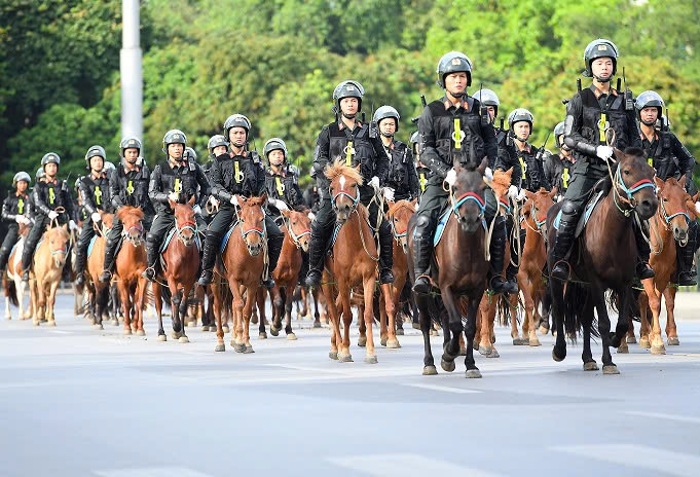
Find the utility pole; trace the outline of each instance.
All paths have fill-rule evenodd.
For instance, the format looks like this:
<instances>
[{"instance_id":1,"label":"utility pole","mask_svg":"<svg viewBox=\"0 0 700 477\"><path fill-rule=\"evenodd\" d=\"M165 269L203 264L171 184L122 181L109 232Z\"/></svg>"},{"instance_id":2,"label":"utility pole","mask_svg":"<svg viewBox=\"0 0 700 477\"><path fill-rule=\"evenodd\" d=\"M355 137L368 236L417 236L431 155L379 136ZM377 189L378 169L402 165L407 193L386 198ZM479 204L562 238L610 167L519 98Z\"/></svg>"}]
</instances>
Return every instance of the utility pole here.
<instances>
[{"instance_id":1,"label":"utility pole","mask_svg":"<svg viewBox=\"0 0 700 477\"><path fill-rule=\"evenodd\" d=\"M121 127L122 137L133 136L143 140L143 118L142 114L143 90L142 59L142 51L140 45L140 0L122 0L122 18L123 22L122 45L120 56L121 102Z\"/></svg>"}]
</instances>

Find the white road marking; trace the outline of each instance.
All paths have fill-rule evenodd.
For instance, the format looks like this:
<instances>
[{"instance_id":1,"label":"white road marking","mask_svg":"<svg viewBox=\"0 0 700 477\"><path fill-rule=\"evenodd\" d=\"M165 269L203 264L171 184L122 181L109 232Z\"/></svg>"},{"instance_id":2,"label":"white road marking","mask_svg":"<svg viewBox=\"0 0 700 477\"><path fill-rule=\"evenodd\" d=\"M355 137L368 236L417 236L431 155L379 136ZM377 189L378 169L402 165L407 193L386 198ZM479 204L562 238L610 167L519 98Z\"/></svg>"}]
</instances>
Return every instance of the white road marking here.
<instances>
[{"instance_id":1,"label":"white road marking","mask_svg":"<svg viewBox=\"0 0 700 477\"><path fill-rule=\"evenodd\" d=\"M329 458L328 461L339 466L378 477L400 476L405 477L418 477L448 475L455 475L475 477L499 477L495 474L478 469L460 466L451 463L414 454L381 454L379 455L343 457L339 458Z\"/></svg>"},{"instance_id":2,"label":"white road marking","mask_svg":"<svg viewBox=\"0 0 700 477\"><path fill-rule=\"evenodd\" d=\"M60 334L72 334L75 332L63 330L50 330L51 333Z\"/></svg>"},{"instance_id":3,"label":"white road marking","mask_svg":"<svg viewBox=\"0 0 700 477\"><path fill-rule=\"evenodd\" d=\"M445 392L459 394L477 394L481 393L481 391L469 389L458 388L439 385L423 384L419 384L416 383L412 384L403 384L406 386L429 390Z\"/></svg>"},{"instance_id":4,"label":"white road marking","mask_svg":"<svg viewBox=\"0 0 700 477\"><path fill-rule=\"evenodd\" d=\"M659 472L665 475L671 475L679 477L696 477L700 468L700 457L638 445L626 444L611 444L608 445L558 446L551 449L582 456L586 459L596 459L620 465L636 467Z\"/></svg>"},{"instance_id":5,"label":"white road marking","mask_svg":"<svg viewBox=\"0 0 700 477\"><path fill-rule=\"evenodd\" d=\"M95 471L94 474L101 477L212 477L211 475L202 473L185 467L152 467L148 468L142 468L120 469Z\"/></svg>"},{"instance_id":6,"label":"white road marking","mask_svg":"<svg viewBox=\"0 0 700 477\"><path fill-rule=\"evenodd\" d=\"M635 416L657 418L665 420L675 421L696 424L700 424L700 418L696 417L677 415L661 413L657 413L637 411L627 411L626 414Z\"/></svg>"}]
</instances>

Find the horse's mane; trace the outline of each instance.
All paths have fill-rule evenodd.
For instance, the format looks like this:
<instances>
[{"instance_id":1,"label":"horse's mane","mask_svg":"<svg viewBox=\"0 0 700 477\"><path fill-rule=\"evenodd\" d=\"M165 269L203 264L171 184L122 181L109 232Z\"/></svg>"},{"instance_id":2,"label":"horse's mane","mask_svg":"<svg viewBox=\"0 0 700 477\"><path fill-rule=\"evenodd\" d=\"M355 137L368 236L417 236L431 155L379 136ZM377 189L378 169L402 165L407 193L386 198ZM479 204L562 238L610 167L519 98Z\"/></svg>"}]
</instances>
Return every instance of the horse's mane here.
<instances>
[{"instance_id":1,"label":"horse's mane","mask_svg":"<svg viewBox=\"0 0 700 477\"><path fill-rule=\"evenodd\" d=\"M325 173L326 176L331 182L342 175L344 175L348 177L359 185L363 185L363 179L360 173L356 169L352 167L346 166L342 160L336 160L332 165L330 164L326 166Z\"/></svg>"},{"instance_id":2,"label":"horse's mane","mask_svg":"<svg viewBox=\"0 0 700 477\"><path fill-rule=\"evenodd\" d=\"M251 206L262 206L265 201L266 200L267 200L266 196L252 196L247 198L245 203Z\"/></svg>"},{"instance_id":3,"label":"horse's mane","mask_svg":"<svg viewBox=\"0 0 700 477\"><path fill-rule=\"evenodd\" d=\"M410 211L414 212L415 208L413 204L406 200L400 200L390 207L388 211L387 215L392 216L399 212L400 210L405 209L410 209Z\"/></svg>"},{"instance_id":4,"label":"horse's mane","mask_svg":"<svg viewBox=\"0 0 700 477\"><path fill-rule=\"evenodd\" d=\"M49 237L51 235L58 234L63 238L68 239L70 238L70 234L64 226L57 226L55 227L51 227L47 228L44 234L45 237Z\"/></svg>"},{"instance_id":5,"label":"horse's mane","mask_svg":"<svg viewBox=\"0 0 700 477\"><path fill-rule=\"evenodd\" d=\"M138 220L142 220L144 216L144 213L142 209L138 207L128 206L124 206L119 209L116 214L120 221L123 222L127 215L137 215Z\"/></svg>"},{"instance_id":6,"label":"horse's mane","mask_svg":"<svg viewBox=\"0 0 700 477\"><path fill-rule=\"evenodd\" d=\"M646 153L641 149L636 147L629 147L624 150L624 154L644 158L646 157Z\"/></svg>"}]
</instances>

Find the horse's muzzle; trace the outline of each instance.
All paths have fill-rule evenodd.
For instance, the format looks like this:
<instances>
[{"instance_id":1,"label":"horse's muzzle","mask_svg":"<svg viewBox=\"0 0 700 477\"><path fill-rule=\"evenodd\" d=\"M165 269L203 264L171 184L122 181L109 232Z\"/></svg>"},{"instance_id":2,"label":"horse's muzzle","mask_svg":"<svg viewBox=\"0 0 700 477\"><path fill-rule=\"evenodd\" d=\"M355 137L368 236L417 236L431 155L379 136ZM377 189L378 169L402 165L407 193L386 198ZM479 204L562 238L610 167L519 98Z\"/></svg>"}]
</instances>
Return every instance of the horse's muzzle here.
<instances>
[{"instance_id":1,"label":"horse's muzzle","mask_svg":"<svg viewBox=\"0 0 700 477\"><path fill-rule=\"evenodd\" d=\"M262 246L262 242L252 244L250 243L246 243L249 254L254 257L258 256L261 252L263 247Z\"/></svg>"},{"instance_id":2,"label":"horse's muzzle","mask_svg":"<svg viewBox=\"0 0 700 477\"><path fill-rule=\"evenodd\" d=\"M673 226L673 235L675 240L681 247L685 247L689 240L689 236L687 227L685 228L677 226Z\"/></svg>"},{"instance_id":3,"label":"horse's muzzle","mask_svg":"<svg viewBox=\"0 0 700 477\"><path fill-rule=\"evenodd\" d=\"M480 218L471 218L460 216L458 219L461 228L465 233L472 234L476 232L481 224Z\"/></svg>"},{"instance_id":4,"label":"horse's muzzle","mask_svg":"<svg viewBox=\"0 0 700 477\"><path fill-rule=\"evenodd\" d=\"M653 196L643 198L638 201L635 206L635 210L642 220L646 220L652 217L656 212L658 208L659 203L657 197Z\"/></svg>"}]
</instances>

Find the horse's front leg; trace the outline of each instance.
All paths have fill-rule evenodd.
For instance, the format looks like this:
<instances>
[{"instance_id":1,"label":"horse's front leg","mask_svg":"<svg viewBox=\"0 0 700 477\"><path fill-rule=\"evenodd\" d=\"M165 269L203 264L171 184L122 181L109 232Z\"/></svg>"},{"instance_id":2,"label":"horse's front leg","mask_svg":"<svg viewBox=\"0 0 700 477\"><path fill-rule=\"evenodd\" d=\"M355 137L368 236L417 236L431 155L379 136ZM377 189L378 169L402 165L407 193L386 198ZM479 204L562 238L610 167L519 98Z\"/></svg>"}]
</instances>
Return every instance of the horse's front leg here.
<instances>
[{"instance_id":1,"label":"horse's front leg","mask_svg":"<svg viewBox=\"0 0 700 477\"><path fill-rule=\"evenodd\" d=\"M243 353L246 347L243 337L244 333L243 326L243 320L242 316L243 312L244 304L242 287L237 280L232 279L230 282L230 288L233 295L232 309L233 317L233 327L232 338L230 343L236 352Z\"/></svg>"},{"instance_id":2,"label":"horse's front leg","mask_svg":"<svg viewBox=\"0 0 700 477\"><path fill-rule=\"evenodd\" d=\"M341 304L341 310L339 318L342 316L343 324L343 333L339 343L339 348L338 359L342 362L349 362L353 361L349 348L350 344L350 329L352 321L352 314L350 298L351 289L345 281L339 278L338 279L338 294ZM371 313L372 308L370 303L370 307L365 306L365 309L362 315L363 319L368 309ZM365 354L369 354L369 350L367 350ZM365 326L367 326L367 322L365 321ZM371 328L369 328L370 333L371 335ZM340 334L337 336L340 338Z\"/></svg>"},{"instance_id":3,"label":"horse's front leg","mask_svg":"<svg viewBox=\"0 0 700 477\"><path fill-rule=\"evenodd\" d=\"M178 339L182 336L183 324L180 318L180 305L183 300L182 292L175 283L168 284L172 294L171 301L171 323L173 331L172 335L173 339Z\"/></svg>"},{"instance_id":4,"label":"horse's front leg","mask_svg":"<svg viewBox=\"0 0 700 477\"><path fill-rule=\"evenodd\" d=\"M422 373L424 375L434 375L438 374L434 362L434 358L432 352L430 331L432 326L432 320L430 312L430 302L434 299L428 295L416 295L414 302L416 307L416 316L418 317L424 346L424 365Z\"/></svg>"},{"instance_id":5,"label":"horse's front leg","mask_svg":"<svg viewBox=\"0 0 700 477\"><path fill-rule=\"evenodd\" d=\"M162 308L163 302L161 286L160 284L154 282L151 285L154 297L154 306L155 310L158 320L158 341L167 341L167 336L164 330L163 322L162 317Z\"/></svg>"},{"instance_id":6,"label":"horse's front leg","mask_svg":"<svg viewBox=\"0 0 700 477\"><path fill-rule=\"evenodd\" d=\"M454 371L455 367L454 361L459 354L460 350L459 339L463 330L461 319L461 314L456 301L458 298L454 295L450 285L441 287L441 294L444 305L447 312L447 319L443 321L443 330L444 334L443 349L443 353L441 363L443 370L450 372Z\"/></svg>"},{"instance_id":7,"label":"horse's front leg","mask_svg":"<svg viewBox=\"0 0 700 477\"><path fill-rule=\"evenodd\" d=\"M260 311L259 327L259 339L267 339L265 313L265 301L266 289L263 287L259 287L256 298L257 303L257 307ZM273 309L273 315L274 313L274 307Z\"/></svg>"},{"instance_id":8,"label":"horse's front leg","mask_svg":"<svg viewBox=\"0 0 700 477\"><path fill-rule=\"evenodd\" d=\"M270 292L272 314L272 318L270 326L270 331L273 336L278 336L280 331L282 330L282 317L284 313L284 301L282 297L280 286L275 286Z\"/></svg>"},{"instance_id":9,"label":"horse's front leg","mask_svg":"<svg viewBox=\"0 0 700 477\"><path fill-rule=\"evenodd\" d=\"M285 332L288 340L295 340L297 339L296 335L293 331L292 324L292 313L294 293L295 285L290 285L289 287L281 288L280 291L284 305L285 321Z\"/></svg>"},{"instance_id":10,"label":"horse's front leg","mask_svg":"<svg viewBox=\"0 0 700 477\"><path fill-rule=\"evenodd\" d=\"M381 293L380 299L383 300L384 308L385 320L388 320L388 325L386 346L389 348L401 348L397 335L397 326L396 318L398 311L398 303L401 290L396 289L392 284L385 284L380 286Z\"/></svg>"},{"instance_id":11,"label":"horse's front leg","mask_svg":"<svg viewBox=\"0 0 700 477\"><path fill-rule=\"evenodd\" d=\"M565 299L563 291L564 287L564 283L555 279L550 279L551 307L551 314L554 333L556 334L555 343L552 352L552 358L558 362L563 361L566 357L566 336L564 328L564 299Z\"/></svg>"},{"instance_id":12,"label":"horse's front leg","mask_svg":"<svg viewBox=\"0 0 700 477\"><path fill-rule=\"evenodd\" d=\"M256 287L258 287L257 280L247 291L246 299L242 314L244 322L243 327L244 338L243 341L245 347L243 352L247 354L254 353L254 350L250 341L250 334L249 327L253 308L256 303L257 291ZM262 320L262 314L261 316L261 322Z\"/></svg>"},{"instance_id":13,"label":"horse's front leg","mask_svg":"<svg viewBox=\"0 0 700 477\"><path fill-rule=\"evenodd\" d=\"M324 280L324 284L322 286L323 293L326 298L326 303L328 314L330 317L330 321L331 333L329 357L334 360L339 360L340 332L338 311L333 294L333 285L329 283L329 280Z\"/></svg>"},{"instance_id":14,"label":"horse's front leg","mask_svg":"<svg viewBox=\"0 0 700 477\"><path fill-rule=\"evenodd\" d=\"M464 330L466 339L466 355L465 359L466 371L465 377L469 378L480 378L481 374L475 363L473 345L476 332L476 327L477 315L479 311L480 302L483 296L483 289L477 293L473 293L469 300L467 308L467 315L466 326Z\"/></svg>"},{"instance_id":15,"label":"horse's front leg","mask_svg":"<svg viewBox=\"0 0 700 477\"><path fill-rule=\"evenodd\" d=\"M591 284L591 295L593 298L598 318L598 327L601 338L603 354L602 353L603 371L604 374L619 374L619 370L613 362L609 348L613 345L613 341L616 335L610 331L611 325L603 292L597 287ZM624 307L627 303L623 300L621 304L620 321L624 321L623 312L624 314ZM626 326L624 331L626 332Z\"/></svg>"},{"instance_id":16,"label":"horse's front leg","mask_svg":"<svg viewBox=\"0 0 700 477\"><path fill-rule=\"evenodd\" d=\"M679 342L674 312L675 306L675 298L677 289L673 287L667 287L663 292L664 299L667 313L667 320L666 329L667 341L669 346L678 346Z\"/></svg>"},{"instance_id":17,"label":"horse's front leg","mask_svg":"<svg viewBox=\"0 0 700 477\"><path fill-rule=\"evenodd\" d=\"M50 326L56 326L55 315L55 302L56 294L58 286L60 279L50 284L48 298L46 306L47 306L47 312L46 312L48 324Z\"/></svg>"},{"instance_id":18,"label":"horse's front leg","mask_svg":"<svg viewBox=\"0 0 700 477\"><path fill-rule=\"evenodd\" d=\"M652 354L665 354L665 349L661 333L660 319L661 303L661 293L656 287L655 280L652 278L641 281L647 296L650 309L652 313L652 326L649 338Z\"/></svg>"},{"instance_id":19,"label":"horse's front leg","mask_svg":"<svg viewBox=\"0 0 700 477\"><path fill-rule=\"evenodd\" d=\"M181 300L179 304L179 312L181 319L181 335L179 338L179 343L188 343L189 339L186 334L185 320L189 309L188 300L189 295L192 288L192 285L185 284L182 291Z\"/></svg>"},{"instance_id":20,"label":"horse's front leg","mask_svg":"<svg viewBox=\"0 0 700 477\"><path fill-rule=\"evenodd\" d=\"M593 322L593 312L594 314L593 304L590 298L587 299L582 311L583 321L582 325L583 329L583 345L582 358L584 371L592 371L600 369L592 356L591 343L591 337Z\"/></svg>"}]
</instances>

